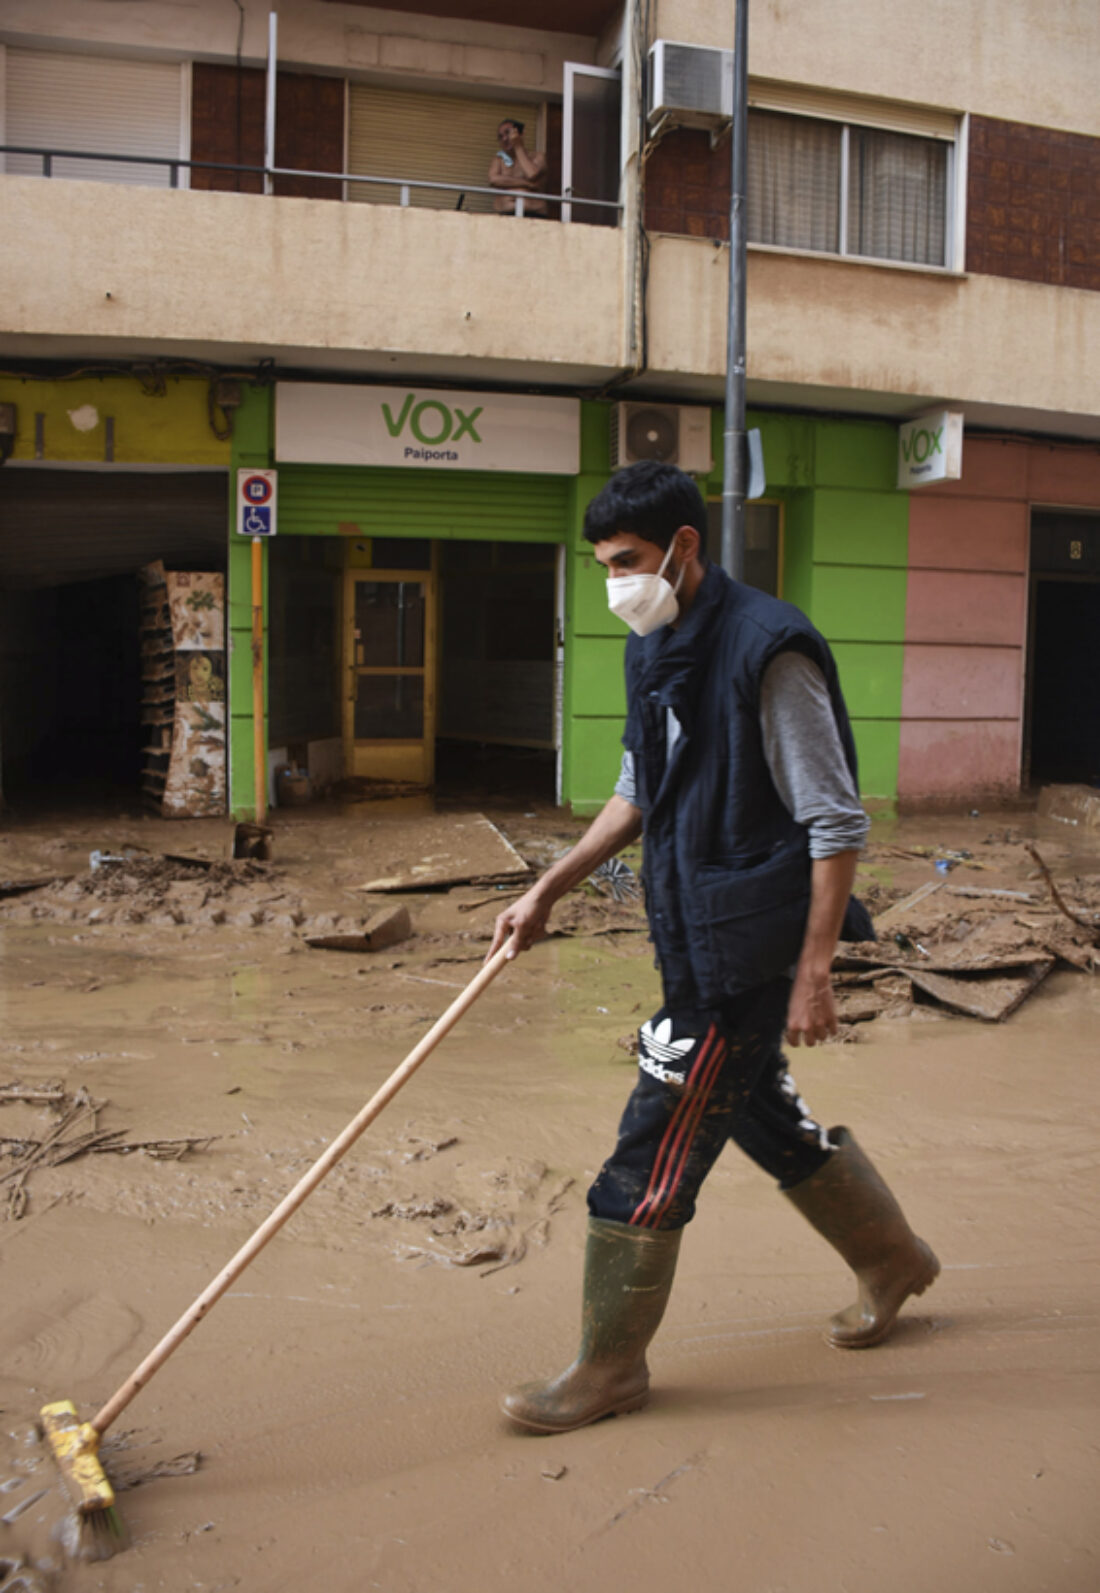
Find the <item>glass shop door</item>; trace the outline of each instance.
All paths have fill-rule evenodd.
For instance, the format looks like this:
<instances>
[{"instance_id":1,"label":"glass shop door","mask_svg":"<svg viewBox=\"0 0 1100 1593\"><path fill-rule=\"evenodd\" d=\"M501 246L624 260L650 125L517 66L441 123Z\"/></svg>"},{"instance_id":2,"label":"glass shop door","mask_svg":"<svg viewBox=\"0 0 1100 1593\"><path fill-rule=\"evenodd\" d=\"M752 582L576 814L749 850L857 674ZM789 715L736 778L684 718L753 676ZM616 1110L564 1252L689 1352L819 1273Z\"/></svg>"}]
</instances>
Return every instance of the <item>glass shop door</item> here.
<instances>
[{"instance_id":1,"label":"glass shop door","mask_svg":"<svg viewBox=\"0 0 1100 1593\"><path fill-rule=\"evenodd\" d=\"M345 771L351 776L431 785L434 778L436 702L435 684L436 576L433 570L350 569L346 572L344 657L347 688L344 710Z\"/></svg>"}]
</instances>

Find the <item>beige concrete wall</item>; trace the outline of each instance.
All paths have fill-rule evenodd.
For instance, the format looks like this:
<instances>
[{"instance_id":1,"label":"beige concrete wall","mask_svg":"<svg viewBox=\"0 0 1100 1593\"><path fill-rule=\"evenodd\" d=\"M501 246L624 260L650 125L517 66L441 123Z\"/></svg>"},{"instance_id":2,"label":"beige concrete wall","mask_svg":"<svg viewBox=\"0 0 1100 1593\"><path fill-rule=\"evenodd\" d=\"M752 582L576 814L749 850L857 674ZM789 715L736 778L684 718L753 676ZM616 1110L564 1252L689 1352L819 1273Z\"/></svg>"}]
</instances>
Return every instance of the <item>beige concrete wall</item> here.
<instances>
[{"instance_id":1,"label":"beige concrete wall","mask_svg":"<svg viewBox=\"0 0 1100 1593\"><path fill-rule=\"evenodd\" d=\"M749 65L754 76L899 99L1100 136L1100 93L1096 92L1100 51L1100 7L1095 0L919 0L750 0ZM729 0L658 0L653 37L732 48L733 8Z\"/></svg>"},{"instance_id":2,"label":"beige concrete wall","mask_svg":"<svg viewBox=\"0 0 1100 1593\"><path fill-rule=\"evenodd\" d=\"M988 276L960 277L750 249L748 264L748 380L833 391L832 407L845 407L844 393L895 395L893 413L904 413L906 395L1019 409L1021 426L1027 410L1092 417L1100 410L1100 294ZM660 237L653 239L650 268L649 343L651 373L693 372L713 383L724 373L728 252L709 241Z\"/></svg>"},{"instance_id":3,"label":"beige concrete wall","mask_svg":"<svg viewBox=\"0 0 1100 1593\"><path fill-rule=\"evenodd\" d=\"M533 369L607 372L622 363L622 233L618 230L425 210L244 195L130 188L105 184L8 176L0 180L0 236L20 239L20 250L0 251L0 344L30 352L36 340L50 338L49 352L93 345L109 357L113 348L161 353L188 347L233 350L232 359L295 350L335 365L344 353L366 352L390 360L412 353L446 363L475 361L482 376L491 374L493 362L527 362Z\"/></svg>"},{"instance_id":4,"label":"beige concrete wall","mask_svg":"<svg viewBox=\"0 0 1100 1593\"><path fill-rule=\"evenodd\" d=\"M595 60L596 40L549 32L411 14L395 9L324 3L319 0L282 0L278 7L280 63L413 84L480 86L488 90L528 90L552 94L561 93L563 62ZM0 39L14 45L63 47L72 38L103 53L142 54L163 58L234 59L237 43L238 12L231 0L193 0L186 5L160 0L124 4L108 0L6 0L0 10ZM245 64L260 65L266 60L269 0L243 0L246 17L242 48Z\"/></svg>"}]
</instances>

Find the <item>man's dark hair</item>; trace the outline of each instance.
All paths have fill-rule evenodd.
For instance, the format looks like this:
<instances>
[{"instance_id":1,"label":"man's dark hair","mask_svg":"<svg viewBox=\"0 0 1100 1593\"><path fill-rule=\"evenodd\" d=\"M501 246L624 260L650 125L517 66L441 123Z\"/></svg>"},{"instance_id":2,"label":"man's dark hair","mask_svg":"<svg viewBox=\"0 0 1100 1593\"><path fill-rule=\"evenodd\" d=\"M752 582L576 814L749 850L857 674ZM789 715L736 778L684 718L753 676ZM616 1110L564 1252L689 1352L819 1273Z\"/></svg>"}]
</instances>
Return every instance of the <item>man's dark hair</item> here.
<instances>
[{"instance_id":1,"label":"man's dark hair","mask_svg":"<svg viewBox=\"0 0 1100 1593\"><path fill-rule=\"evenodd\" d=\"M525 123L513 117L503 117L497 126L510 125L516 128L520 135L524 134Z\"/></svg>"},{"instance_id":2,"label":"man's dark hair","mask_svg":"<svg viewBox=\"0 0 1100 1593\"><path fill-rule=\"evenodd\" d=\"M646 459L620 470L587 506L583 535L592 545L610 539L621 533L631 533L667 551L677 530L686 524L699 532L701 557L706 555L707 517L705 504L696 482L676 466Z\"/></svg>"}]
</instances>

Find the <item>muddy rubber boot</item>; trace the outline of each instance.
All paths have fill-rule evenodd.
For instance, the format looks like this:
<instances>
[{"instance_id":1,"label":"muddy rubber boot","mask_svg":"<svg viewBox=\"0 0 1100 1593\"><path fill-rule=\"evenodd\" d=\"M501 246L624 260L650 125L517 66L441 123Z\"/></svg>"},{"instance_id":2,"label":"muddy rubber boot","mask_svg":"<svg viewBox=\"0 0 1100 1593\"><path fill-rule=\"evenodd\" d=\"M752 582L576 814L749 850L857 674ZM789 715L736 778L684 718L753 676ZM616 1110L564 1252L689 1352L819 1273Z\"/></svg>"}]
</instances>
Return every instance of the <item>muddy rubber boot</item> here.
<instances>
[{"instance_id":1,"label":"muddy rubber boot","mask_svg":"<svg viewBox=\"0 0 1100 1593\"><path fill-rule=\"evenodd\" d=\"M661 1321L671 1289L682 1231L653 1231L589 1217L585 1264L581 1343L576 1361L564 1372L550 1381L528 1383L502 1397L502 1412L520 1426L538 1433L564 1433L615 1414L624 1414L641 1408L648 1398L649 1376L645 1352Z\"/></svg>"},{"instance_id":2,"label":"muddy rubber boot","mask_svg":"<svg viewBox=\"0 0 1100 1593\"><path fill-rule=\"evenodd\" d=\"M835 1149L827 1162L809 1178L784 1192L799 1211L840 1254L855 1273L859 1287L857 1301L830 1319L825 1335L828 1343L838 1348L865 1348L879 1343L889 1333L906 1298L924 1292L937 1278L941 1265L928 1245L914 1235L896 1200L848 1130L840 1126L828 1132Z\"/></svg>"}]
</instances>

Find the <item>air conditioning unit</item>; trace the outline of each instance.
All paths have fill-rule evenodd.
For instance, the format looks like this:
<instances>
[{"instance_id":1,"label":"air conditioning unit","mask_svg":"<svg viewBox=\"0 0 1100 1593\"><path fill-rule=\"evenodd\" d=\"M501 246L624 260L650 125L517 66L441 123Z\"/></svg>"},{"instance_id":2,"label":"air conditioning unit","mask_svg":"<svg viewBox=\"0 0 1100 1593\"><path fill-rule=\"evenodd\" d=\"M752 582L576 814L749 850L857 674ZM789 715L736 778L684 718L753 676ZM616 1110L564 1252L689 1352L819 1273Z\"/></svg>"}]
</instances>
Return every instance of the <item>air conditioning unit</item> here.
<instances>
[{"instance_id":1,"label":"air conditioning unit","mask_svg":"<svg viewBox=\"0 0 1100 1593\"><path fill-rule=\"evenodd\" d=\"M614 469L643 460L655 460L675 464L687 473L708 474L713 468L711 441L711 410L703 406L683 406L637 402L620 402L614 406L611 424L611 454Z\"/></svg>"},{"instance_id":2,"label":"air conditioning unit","mask_svg":"<svg viewBox=\"0 0 1100 1593\"><path fill-rule=\"evenodd\" d=\"M718 122L731 120L733 112L733 51L683 44L658 39L649 50L649 87L648 119L651 125L670 116L680 125L712 127Z\"/></svg>"}]
</instances>

